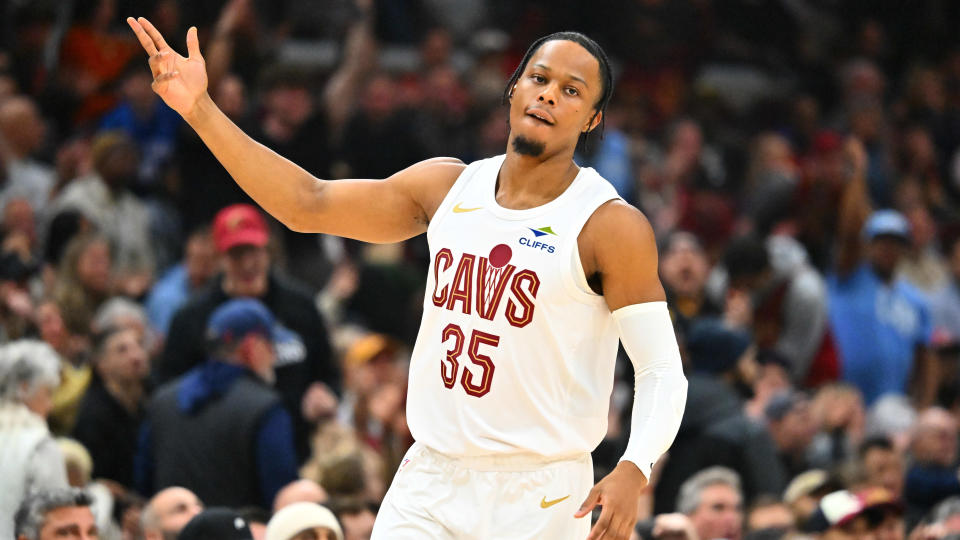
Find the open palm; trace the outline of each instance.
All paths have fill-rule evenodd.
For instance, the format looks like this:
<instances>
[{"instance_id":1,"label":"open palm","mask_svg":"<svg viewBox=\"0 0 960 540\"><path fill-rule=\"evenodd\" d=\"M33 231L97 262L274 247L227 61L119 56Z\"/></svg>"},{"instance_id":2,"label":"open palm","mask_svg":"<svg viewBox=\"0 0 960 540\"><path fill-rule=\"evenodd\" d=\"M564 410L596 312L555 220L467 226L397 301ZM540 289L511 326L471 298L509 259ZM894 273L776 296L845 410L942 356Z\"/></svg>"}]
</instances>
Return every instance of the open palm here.
<instances>
[{"instance_id":1,"label":"open palm","mask_svg":"<svg viewBox=\"0 0 960 540\"><path fill-rule=\"evenodd\" d=\"M186 118L193 110L198 101L206 92L208 83L205 62L200 52L196 26L188 30L186 41L188 53L187 57L180 55L169 46L156 28L145 18L136 19L129 17L127 21L150 58L149 63L154 79L152 87L168 106Z\"/></svg>"}]
</instances>

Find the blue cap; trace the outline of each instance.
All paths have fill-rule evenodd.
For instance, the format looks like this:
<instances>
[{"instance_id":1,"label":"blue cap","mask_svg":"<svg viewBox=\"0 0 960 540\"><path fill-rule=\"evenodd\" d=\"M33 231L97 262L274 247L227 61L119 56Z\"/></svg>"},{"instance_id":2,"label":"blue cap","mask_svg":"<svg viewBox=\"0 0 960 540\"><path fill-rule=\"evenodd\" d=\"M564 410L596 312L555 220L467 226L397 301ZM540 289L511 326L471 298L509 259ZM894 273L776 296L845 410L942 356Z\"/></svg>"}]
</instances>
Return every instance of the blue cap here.
<instances>
[{"instance_id":1,"label":"blue cap","mask_svg":"<svg viewBox=\"0 0 960 540\"><path fill-rule=\"evenodd\" d=\"M258 300L251 298L239 298L230 300L218 307L210 316L207 327L207 338L209 342L222 344L236 342L253 333L259 334L275 342L285 341L290 331L282 327L267 307Z\"/></svg>"},{"instance_id":2,"label":"blue cap","mask_svg":"<svg viewBox=\"0 0 960 540\"><path fill-rule=\"evenodd\" d=\"M900 238L905 241L909 241L910 227L908 221L901 213L894 210L879 210L872 213L866 222L863 231L864 235L868 240L872 240L879 236L892 236Z\"/></svg>"}]
</instances>

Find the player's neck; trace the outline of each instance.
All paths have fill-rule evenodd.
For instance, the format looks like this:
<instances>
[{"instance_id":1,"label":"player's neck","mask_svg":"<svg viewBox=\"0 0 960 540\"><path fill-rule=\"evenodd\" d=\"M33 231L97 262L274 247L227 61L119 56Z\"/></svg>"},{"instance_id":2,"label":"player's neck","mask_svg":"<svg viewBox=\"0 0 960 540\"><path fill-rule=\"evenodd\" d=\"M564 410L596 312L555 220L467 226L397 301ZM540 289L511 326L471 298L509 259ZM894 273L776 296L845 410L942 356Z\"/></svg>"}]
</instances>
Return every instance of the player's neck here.
<instances>
[{"instance_id":1,"label":"player's neck","mask_svg":"<svg viewBox=\"0 0 960 540\"><path fill-rule=\"evenodd\" d=\"M545 204L562 194L577 176L579 169L572 159L572 155L558 154L545 158L527 156L508 151L498 176L495 195L498 204L504 208L517 209L531 208Z\"/></svg>"}]
</instances>

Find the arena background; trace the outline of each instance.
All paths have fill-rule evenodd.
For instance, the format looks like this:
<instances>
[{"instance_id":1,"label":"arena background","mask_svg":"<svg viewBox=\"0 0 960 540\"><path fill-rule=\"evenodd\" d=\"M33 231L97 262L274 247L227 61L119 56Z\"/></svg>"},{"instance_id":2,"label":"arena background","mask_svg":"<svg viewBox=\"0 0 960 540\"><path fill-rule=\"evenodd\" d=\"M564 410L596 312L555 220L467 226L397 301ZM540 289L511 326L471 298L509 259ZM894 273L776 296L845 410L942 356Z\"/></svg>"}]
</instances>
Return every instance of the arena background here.
<instances>
[{"instance_id":1,"label":"arena background","mask_svg":"<svg viewBox=\"0 0 960 540\"><path fill-rule=\"evenodd\" d=\"M24 400L14 366L19 355L54 356L58 370L48 422L75 484L99 494L101 538L141 538L141 511L151 496L148 406L157 389L203 359L205 317L223 293L223 234L212 222L221 208L250 202L185 123L153 94L147 60L124 18L145 15L181 53L187 28L197 25L215 102L249 134L321 178L381 178L429 156L454 156L466 162L504 152L507 132L504 84L533 39L559 29L585 32L605 47L615 67L615 89L603 132L589 137L576 156L579 165L594 167L650 219L659 241L661 271L691 384L686 416L672 451L656 467L637 534L647 538L680 535L689 540L807 537L819 497L843 487L856 494L852 516L879 507L884 515L869 521L869 533L888 540L944 538L960 533L957 442L960 398L960 3L948 0L595 0L590 2L439 0L0 0L0 400L0 441L25 440L2 416ZM429 254L423 236L398 245L369 245L321 235L295 234L262 213L271 238L267 250L271 292L282 286L299 341L285 351L301 367L277 376L284 403L294 416L296 474L237 469L268 492L235 508L253 524L269 520L276 491L297 476L318 483L301 487L334 508L349 539L367 538L379 502L411 440L404 417L406 365L417 329ZM627 440L633 379L630 362L620 355L607 437L593 455L597 479L616 465ZM738 475L738 487L711 507L698 496L684 507L681 486L691 476L718 465ZM0 461L0 508L16 508L12 475ZM130 342L112 349L117 326L133 331ZM714 484L729 485L724 471L710 470ZM25 339L46 342L51 348L23 349ZM831 521L826 534L852 534Z\"/></svg>"}]
</instances>

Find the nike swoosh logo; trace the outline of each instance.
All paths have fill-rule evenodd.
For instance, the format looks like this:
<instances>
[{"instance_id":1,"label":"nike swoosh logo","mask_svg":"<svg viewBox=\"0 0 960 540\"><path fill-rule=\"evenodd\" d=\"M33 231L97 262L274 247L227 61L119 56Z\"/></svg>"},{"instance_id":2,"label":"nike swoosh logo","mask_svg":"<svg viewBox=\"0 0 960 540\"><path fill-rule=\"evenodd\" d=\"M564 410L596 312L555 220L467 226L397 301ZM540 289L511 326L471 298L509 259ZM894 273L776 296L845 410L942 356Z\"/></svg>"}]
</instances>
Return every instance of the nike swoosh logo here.
<instances>
[{"instance_id":1,"label":"nike swoosh logo","mask_svg":"<svg viewBox=\"0 0 960 540\"><path fill-rule=\"evenodd\" d=\"M463 208L462 209L460 201L454 206L453 211L455 213L463 213L470 212L482 209L482 207L470 208Z\"/></svg>"},{"instance_id":2,"label":"nike swoosh logo","mask_svg":"<svg viewBox=\"0 0 960 540\"><path fill-rule=\"evenodd\" d=\"M567 496L557 499L551 501L547 501L544 496L540 504L540 507L545 509L557 504L569 498L571 496L567 494Z\"/></svg>"}]
</instances>

